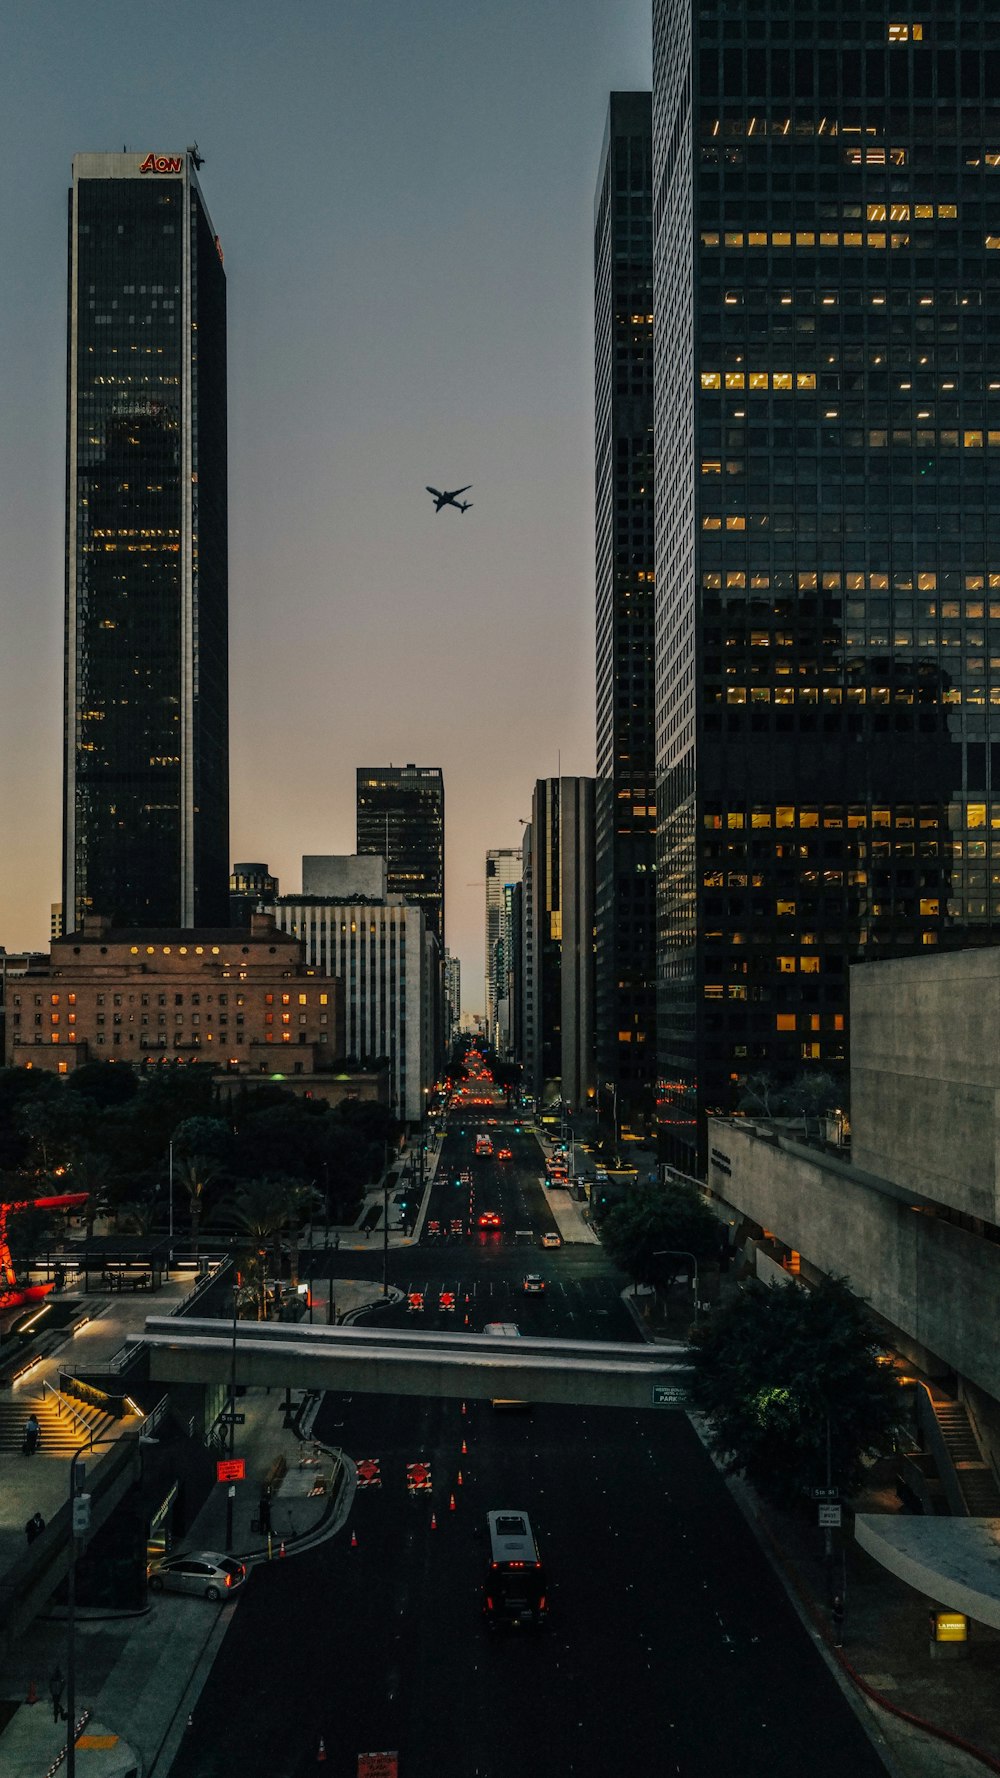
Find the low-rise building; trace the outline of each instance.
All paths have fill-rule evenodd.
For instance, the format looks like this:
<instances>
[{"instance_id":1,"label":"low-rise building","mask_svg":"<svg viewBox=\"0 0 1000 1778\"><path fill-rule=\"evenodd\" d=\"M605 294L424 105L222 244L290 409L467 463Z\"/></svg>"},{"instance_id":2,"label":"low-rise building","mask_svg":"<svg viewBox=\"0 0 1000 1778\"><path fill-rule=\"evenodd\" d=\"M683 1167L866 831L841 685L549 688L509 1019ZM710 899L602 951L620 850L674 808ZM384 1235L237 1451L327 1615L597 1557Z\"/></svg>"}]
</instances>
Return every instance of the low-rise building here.
<instances>
[{"instance_id":1,"label":"low-rise building","mask_svg":"<svg viewBox=\"0 0 1000 1778\"><path fill-rule=\"evenodd\" d=\"M82 929L58 940L9 986L4 1057L9 1066L30 1066L64 1074L88 1060L121 1060L135 1065L159 1060L212 1062L219 1073L283 1075L292 1080L341 1072L344 1052L343 991L341 983L308 965L300 942L278 930L270 916L254 915L247 929L115 931L104 918L87 918Z\"/></svg>"}]
</instances>

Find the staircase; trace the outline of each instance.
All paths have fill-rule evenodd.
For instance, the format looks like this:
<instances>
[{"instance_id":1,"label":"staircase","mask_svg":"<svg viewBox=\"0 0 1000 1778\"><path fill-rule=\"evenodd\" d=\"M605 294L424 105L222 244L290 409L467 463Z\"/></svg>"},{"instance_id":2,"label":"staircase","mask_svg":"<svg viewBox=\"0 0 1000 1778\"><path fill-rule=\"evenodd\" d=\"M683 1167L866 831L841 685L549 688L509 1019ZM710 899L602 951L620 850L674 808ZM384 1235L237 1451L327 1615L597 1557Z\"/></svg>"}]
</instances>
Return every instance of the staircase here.
<instances>
[{"instance_id":1,"label":"staircase","mask_svg":"<svg viewBox=\"0 0 1000 1778\"><path fill-rule=\"evenodd\" d=\"M1000 1517L1000 1492L990 1466L983 1458L973 1433L966 1408L962 1403L931 1396L932 1408L947 1452L952 1464L960 1491L969 1517Z\"/></svg>"},{"instance_id":2,"label":"staircase","mask_svg":"<svg viewBox=\"0 0 1000 1778\"><path fill-rule=\"evenodd\" d=\"M73 1413L69 1411L69 1398L60 1398L50 1393L34 1395L22 1390L15 1396L0 1397L0 1452L19 1451L22 1447L25 1422L33 1412L40 1425L39 1456L67 1457L105 1434L115 1418L102 1408L72 1399Z\"/></svg>"}]
</instances>

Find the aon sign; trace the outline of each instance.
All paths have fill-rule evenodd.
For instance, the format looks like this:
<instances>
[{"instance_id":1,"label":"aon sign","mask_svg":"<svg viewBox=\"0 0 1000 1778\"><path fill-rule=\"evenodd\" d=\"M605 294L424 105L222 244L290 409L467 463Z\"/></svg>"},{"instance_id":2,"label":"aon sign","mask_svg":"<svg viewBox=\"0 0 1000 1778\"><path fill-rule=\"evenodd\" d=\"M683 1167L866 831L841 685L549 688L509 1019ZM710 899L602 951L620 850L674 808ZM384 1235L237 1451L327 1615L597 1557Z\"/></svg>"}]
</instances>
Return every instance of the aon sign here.
<instances>
[{"instance_id":1,"label":"aon sign","mask_svg":"<svg viewBox=\"0 0 1000 1778\"><path fill-rule=\"evenodd\" d=\"M141 164L139 170L140 174L152 173L165 174L181 174L183 167L183 160L181 156L161 156L150 153Z\"/></svg>"}]
</instances>

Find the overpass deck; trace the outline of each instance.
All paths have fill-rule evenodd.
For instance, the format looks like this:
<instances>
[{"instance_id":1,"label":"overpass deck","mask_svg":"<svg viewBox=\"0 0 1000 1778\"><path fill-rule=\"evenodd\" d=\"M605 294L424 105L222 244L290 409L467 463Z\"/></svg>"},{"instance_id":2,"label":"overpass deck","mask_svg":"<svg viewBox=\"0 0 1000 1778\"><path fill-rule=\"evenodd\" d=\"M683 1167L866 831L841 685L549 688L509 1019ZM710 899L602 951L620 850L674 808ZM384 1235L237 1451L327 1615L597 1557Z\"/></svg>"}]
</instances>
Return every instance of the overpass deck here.
<instances>
[{"instance_id":1,"label":"overpass deck","mask_svg":"<svg viewBox=\"0 0 1000 1778\"><path fill-rule=\"evenodd\" d=\"M149 1350L151 1375L156 1381L206 1383L228 1380L234 1363L238 1384L475 1399L503 1396L545 1403L643 1408L654 1405L654 1387L676 1391L679 1406L689 1370L689 1351L684 1345L644 1345L525 1336L515 1339L481 1334L240 1322L225 1320L148 1316L143 1337Z\"/></svg>"}]
</instances>

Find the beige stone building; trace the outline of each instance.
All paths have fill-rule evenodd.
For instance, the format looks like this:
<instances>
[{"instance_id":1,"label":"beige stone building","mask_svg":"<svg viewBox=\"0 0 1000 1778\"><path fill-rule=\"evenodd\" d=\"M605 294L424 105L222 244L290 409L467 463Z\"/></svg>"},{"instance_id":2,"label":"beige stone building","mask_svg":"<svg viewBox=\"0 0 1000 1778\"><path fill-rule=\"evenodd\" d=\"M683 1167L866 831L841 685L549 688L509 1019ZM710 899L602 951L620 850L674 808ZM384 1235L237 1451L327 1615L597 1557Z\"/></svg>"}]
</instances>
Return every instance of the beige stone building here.
<instances>
[{"instance_id":1,"label":"beige stone building","mask_svg":"<svg viewBox=\"0 0 1000 1778\"><path fill-rule=\"evenodd\" d=\"M96 1060L211 1062L219 1073L282 1075L293 1085L331 1075L344 1052L343 984L305 964L302 943L277 929L270 916L254 915L249 930L116 931L102 918L87 919L82 930L53 941L47 962L29 970L9 987L4 1056L8 1066L33 1066L64 1074L83 1063Z\"/></svg>"}]
</instances>

